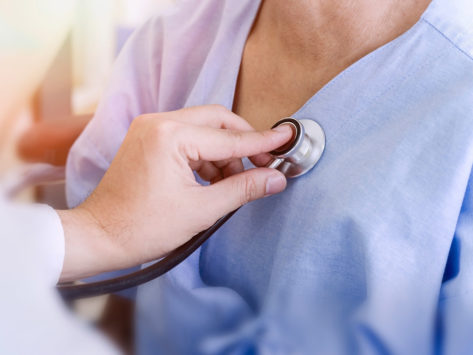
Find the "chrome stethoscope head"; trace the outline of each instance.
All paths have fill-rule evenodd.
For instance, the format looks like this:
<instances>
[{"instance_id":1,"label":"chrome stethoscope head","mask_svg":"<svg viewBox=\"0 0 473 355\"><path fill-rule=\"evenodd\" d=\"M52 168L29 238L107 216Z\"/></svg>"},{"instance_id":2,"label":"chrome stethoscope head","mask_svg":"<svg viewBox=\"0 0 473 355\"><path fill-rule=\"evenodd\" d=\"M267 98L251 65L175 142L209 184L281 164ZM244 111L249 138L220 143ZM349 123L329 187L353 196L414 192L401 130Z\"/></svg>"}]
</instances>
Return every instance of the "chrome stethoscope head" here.
<instances>
[{"instance_id":1,"label":"chrome stethoscope head","mask_svg":"<svg viewBox=\"0 0 473 355\"><path fill-rule=\"evenodd\" d=\"M299 177L312 169L320 159L325 148L325 135L321 126L315 121L308 119L302 119L298 120L293 118L284 118L276 123L272 128L282 125L289 125L292 129L293 135L290 141L279 148L269 153L275 158L266 167L274 168L282 172L286 177L291 178Z\"/></svg>"}]
</instances>

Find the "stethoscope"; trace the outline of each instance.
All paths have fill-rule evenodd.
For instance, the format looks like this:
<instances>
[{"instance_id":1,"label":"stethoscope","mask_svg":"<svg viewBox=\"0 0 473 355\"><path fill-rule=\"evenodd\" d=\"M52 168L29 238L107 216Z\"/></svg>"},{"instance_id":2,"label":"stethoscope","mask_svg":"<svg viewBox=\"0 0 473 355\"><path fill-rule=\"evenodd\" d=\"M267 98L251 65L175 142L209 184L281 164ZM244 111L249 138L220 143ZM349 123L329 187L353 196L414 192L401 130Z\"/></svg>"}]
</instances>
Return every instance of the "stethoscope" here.
<instances>
[{"instance_id":1,"label":"stethoscope","mask_svg":"<svg viewBox=\"0 0 473 355\"><path fill-rule=\"evenodd\" d=\"M58 285L57 288L64 299L69 300L96 296L106 294L113 293L137 286L155 279L164 274L182 262L196 250L239 210L238 209L220 218L216 223L206 230L199 233L186 243L176 249L163 258L151 265L141 270L119 277L102 281L75 285ZM292 129L293 135L290 141L281 147L271 152L273 160L266 166L280 171L288 178L294 178L306 174L318 163L325 149L325 135L321 126L315 121L307 119L284 118L276 123L272 128L282 125L289 125Z\"/></svg>"}]
</instances>

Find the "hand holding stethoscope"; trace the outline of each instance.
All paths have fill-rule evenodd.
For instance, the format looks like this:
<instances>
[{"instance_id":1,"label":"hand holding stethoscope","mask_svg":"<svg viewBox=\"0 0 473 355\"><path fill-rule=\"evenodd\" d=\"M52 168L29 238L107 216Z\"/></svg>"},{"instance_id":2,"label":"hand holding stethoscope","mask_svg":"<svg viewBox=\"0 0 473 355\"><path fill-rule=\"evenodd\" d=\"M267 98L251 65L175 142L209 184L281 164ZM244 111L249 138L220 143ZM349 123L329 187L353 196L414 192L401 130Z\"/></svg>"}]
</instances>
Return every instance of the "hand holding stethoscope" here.
<instances>
[{"instance_id":1,"label":"hand holding stethoscope","mask_svg":"<svg viewBox=\"0 0 473 355\"><path fill-rule=\"evenodd\" d=\"M74 280L103 272L135 266L164 256L186 242L194 235L210 226L221 217L250 201L282 191L286 185L286 177L276 169L260 168L244 171L240 157L252 156L253 163L257 166L265 166L272 158L266 153L281 146L291 138L293 131L287 124L270 131L256 133L246 121L220 106L203 106L171 112L140 116L134 120L124 141L110 167L97 188L83 204L72 210L59 212L65 233L66 249L61 281ZM202 186L195 179L194 170L204 179L213 183L209 186Z\"/></svg>"}]
</instances>

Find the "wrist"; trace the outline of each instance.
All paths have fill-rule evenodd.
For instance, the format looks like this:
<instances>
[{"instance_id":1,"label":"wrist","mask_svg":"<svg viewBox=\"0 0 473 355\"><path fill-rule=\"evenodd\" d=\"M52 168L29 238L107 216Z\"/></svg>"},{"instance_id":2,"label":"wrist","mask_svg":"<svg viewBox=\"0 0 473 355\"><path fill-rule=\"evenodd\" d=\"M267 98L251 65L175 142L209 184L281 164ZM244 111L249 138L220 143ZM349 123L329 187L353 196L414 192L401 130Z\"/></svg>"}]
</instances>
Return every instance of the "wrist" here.
<instances>
[{"instance_id":1,"label":"wrist","mask_svg":"<svg viewBox=\"0 0 473 355\"><path fill-rule=\"evenodd\" d=\"M86 208L80 206L74 209L70 210L57 211L63 225L65 242L65 254L63 266L60 279L61 282L72 281L99 274L105 272L120 269L124 252L115 241L116 239L109 235L91 212Z\"/></svg>"}]
</instances>

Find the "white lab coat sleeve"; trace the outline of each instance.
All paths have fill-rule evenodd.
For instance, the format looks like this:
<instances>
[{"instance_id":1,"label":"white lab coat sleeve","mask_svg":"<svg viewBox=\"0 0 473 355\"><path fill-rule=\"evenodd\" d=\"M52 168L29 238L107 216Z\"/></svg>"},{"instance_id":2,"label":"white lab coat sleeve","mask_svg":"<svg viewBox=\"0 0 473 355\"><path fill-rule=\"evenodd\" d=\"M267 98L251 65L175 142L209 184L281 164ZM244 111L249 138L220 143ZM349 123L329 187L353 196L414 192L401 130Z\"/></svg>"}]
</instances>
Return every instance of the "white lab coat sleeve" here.
<instances>
[{"instance_id":1,"label":"white lab coat sleeve","mask_svg":"<svg viewBox=\"0 0 473 355\"><path fill-rule=\"evenodd\" d=\"M59 216L52 208L42 205L14 205L0 200L0 280L1 284L0 303L0 354L112 354L118 352L95 331L76 318L66 307L55 288L61 272L64 258L64 234Z\"/></svg>"}]
</instances>

